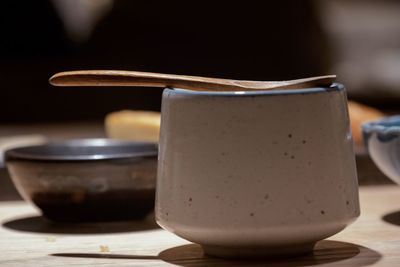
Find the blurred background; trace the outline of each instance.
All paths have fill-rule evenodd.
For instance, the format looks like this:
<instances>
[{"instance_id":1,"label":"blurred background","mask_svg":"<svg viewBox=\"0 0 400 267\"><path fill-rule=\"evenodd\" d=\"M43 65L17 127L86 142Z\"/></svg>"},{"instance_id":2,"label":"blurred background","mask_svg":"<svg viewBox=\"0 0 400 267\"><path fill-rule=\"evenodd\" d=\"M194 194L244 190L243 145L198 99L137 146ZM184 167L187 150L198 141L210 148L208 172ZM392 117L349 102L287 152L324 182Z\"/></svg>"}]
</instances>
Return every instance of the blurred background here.
<instances>
[{"instance_id":1,"label":"blurred background","mask_svg":"<svg viewBox=\"0 0 400 267\"><path fill-rule=\"evenodd\" d=\"M379 177L389 182L371 161L363 145L360 128L361 122L390 114L399 113L400 87L400 2L393 0L372 1L368 0L319 0L238 2L232 1L209 1L193 2L173 0L168 1L98 0L61 0L17 1L6 0L1 3L0 30L0 146L0 199L14 199L17 194L4 168L3 151L13 146L58 139L112 136L103 122L107 114L124 109L154 111L160 111L162 88L93 88L85 87L63 88L50 86L48 80L51 75L61 71L85 69L112 69L146 71L249 80L281 80L329 74L338 74L338 80L347 86L349 99L377 109L372 109L349 102L350 118L357 156L358 176L361 184L374 184ZM159 113L146 118L158 139ZM123 133L133 133L130 127L121 128ZM117 126L125 121L117 120Z\"/></svg>"},{"instance_id":2,"label":"blurred background","mask_svg":"<svg viewBox=\"0 0 400 267\"><path fill-rule=\"evenodd\" d=\"M161 89L126 88L58 88L48 85L48 77L59 71L82 69L114 69L147 71L241 79L268 80L279 80L334 73L348 88L349 98L389 111L395 110L400 96L400 2L387 0L383 1L334 0L328 1L260 1L246 5L242 2L228 1L202 1L197 3L182 1L85 0L15 1L2 1L0 21L0 124L13 124L102 120L107 113L122 109L160 110Z\"/></svg>"}]
</instances>

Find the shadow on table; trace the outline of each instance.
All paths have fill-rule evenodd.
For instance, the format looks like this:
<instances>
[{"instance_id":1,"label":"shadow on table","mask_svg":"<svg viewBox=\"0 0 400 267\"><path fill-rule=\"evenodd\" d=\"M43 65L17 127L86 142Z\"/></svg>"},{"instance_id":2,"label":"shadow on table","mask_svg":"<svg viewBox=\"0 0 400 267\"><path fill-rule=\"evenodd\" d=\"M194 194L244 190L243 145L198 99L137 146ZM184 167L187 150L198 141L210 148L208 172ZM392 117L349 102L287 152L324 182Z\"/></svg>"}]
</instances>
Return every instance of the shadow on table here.
<instances>
[{"instance_id":1,"label":"shadow on table","mask_svg":"<svg viewBox=\"0 0 400 267\"><path fill-rule=\"evenodd\" d=\"M342 262L346 265L356 267L367 266L375 263L381 259L382 255L375 251L365 247L350 243L335 241L325 240L318 243L313 252L307 255L282 259L250 260L230 260L208 257L204 255L199 245L192 244L175 247L162 251L158 256L146 255L130 255L97 253L61 253L51 254L51 256L62 257L97 258L143 260L161 260L165 262L179 266L187 267L196 266L262 266L282 266L289 267L312 266L330 263L337 263Z\"/></svg>"},{"instance_id":2,"label":"shadow on table","mask_svg":"<svg viewBox=\"0 0 400 267\"><path fill-rule=\"evenodd\" d=\"M397 226L400 226L400 211L394 211L396 212L389 213L383 216L382 219L384 221Z\"/></svg>"},{"instance_id":3,"label":"shadow on table","mask_svg":"<svg viewBox=\"0 0 400 267\"><path fill-rule=\"evenodd\" d=\"M2 223L5 228L17 231L41 233L68 234L102 234L113 233L130 232L150 230L159 228L159 226L155 223L154 214L143 219L135 221L111 222L87 223L58 223L52 222L41 216L32 216L15 219Z\"/></svg>"}]
</instances>

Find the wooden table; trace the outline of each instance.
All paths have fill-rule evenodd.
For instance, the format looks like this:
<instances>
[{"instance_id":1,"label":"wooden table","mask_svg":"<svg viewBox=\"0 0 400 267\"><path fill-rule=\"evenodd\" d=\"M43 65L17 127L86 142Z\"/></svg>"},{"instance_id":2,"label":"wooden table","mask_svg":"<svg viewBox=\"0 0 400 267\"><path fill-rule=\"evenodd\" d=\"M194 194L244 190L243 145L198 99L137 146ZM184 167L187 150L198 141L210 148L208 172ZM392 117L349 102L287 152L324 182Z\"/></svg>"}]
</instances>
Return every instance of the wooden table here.
<instances>
[{"instance_id":1,"label":"wooden table","mask_svg":"<svg viewBox=\"0 0 400 267\"><path fill-rule=\"evenodd\" d=\"M362 207L362 215L355 223L345 230L329 239L318 243L313 255L277 260L249 261L236 261L211 258L204 257L199 247L175 236L157 227L151 216L143 222L137 223L126 223L90 224L77 226L57 225L46 222L32 206L21 201L7 202L0 202L0 267L19 266L126 266L288 266L292 267L305 266L400 266L400 187L391 185L377 186L361 187L360 192Z\"/></svg>"}]
</instances>

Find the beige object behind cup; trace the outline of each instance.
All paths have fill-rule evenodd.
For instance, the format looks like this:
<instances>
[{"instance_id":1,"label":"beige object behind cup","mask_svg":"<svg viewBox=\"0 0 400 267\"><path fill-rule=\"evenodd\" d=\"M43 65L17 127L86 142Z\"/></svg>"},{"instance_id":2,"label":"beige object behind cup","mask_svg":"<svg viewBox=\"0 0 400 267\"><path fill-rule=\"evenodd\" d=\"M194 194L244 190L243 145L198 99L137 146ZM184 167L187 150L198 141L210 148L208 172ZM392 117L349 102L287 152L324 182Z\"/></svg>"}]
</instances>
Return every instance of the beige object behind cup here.
<instances>
[{"instance_id":1,"label":"beige object behind cup","mask_svg":"<svg viewBox=\"0 0 400 267\"><path fill-rule=\"evenodd\" d=\"M366 105L353 101L348 101L349 114L350 118L351 125L353 137L353 139L356 145L362 145L363 143L362 133L362 129L361 125L366 122L379 119L384 117L385 115L384 113L376 109Z\"/></svg>"},{"instance_id":2,"label":"beige object behind cup","mask_svg":"<svg viewBox=\"0 0 400 267\"><path fill-rule=\"evenodd\" d=\"M201 245L207 254L225 257L259 257L305 253L311 251L316 242L331 236L345 228L359 216L358 188L353 148L346 102L346 92L342 85L336 84L330 87L295 90L279 90L259 92L234 92L224 93L166 89L163 94L156 202L156 219L161 226L181 237Z\"/></svg>"},{"instance_id":3,"label":"beige object behind cup","mask_svg":"<svg viewBox=\"0 0 400 267\"><path fill-rule=\"evenodd\" d=\"M160 118L160 113L151 111L142 111L124 110L111 113L106 116L105 121L106 132L109 138L124 140L136 141L153 142L158 142L159 138Z\"/></svg>"}]
</instances>

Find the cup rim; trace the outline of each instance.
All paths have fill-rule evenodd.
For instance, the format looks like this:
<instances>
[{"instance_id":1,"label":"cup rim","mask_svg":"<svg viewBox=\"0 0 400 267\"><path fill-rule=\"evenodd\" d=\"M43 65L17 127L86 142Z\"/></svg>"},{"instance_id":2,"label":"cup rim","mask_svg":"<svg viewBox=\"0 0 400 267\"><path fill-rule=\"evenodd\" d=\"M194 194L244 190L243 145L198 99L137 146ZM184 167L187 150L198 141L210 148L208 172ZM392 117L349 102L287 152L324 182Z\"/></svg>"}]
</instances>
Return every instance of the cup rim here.
<instances>
[{"instance_id":1,"label":"cup rim","mask_svg":"<svg viewBox=\"0 0 400 267\"><path fill-rule=\"evenodd\" d=\"M345 90L344 85L339 83L334 83L328 87L316 87L297 89L280 89L268 90L246 91L197 91L186 89L169 87L165 89L166 92L171 93L182 95L191 96L224 96L233 97L248 96L252 97L257 96L263 96L300 95L310 94L331 92L336 91L341 91Z\"/></svg>"}]
</instances>

